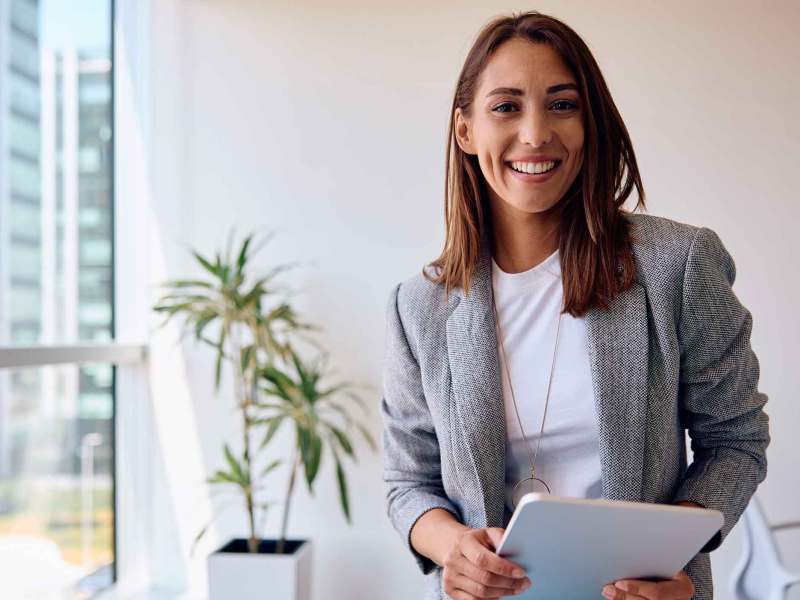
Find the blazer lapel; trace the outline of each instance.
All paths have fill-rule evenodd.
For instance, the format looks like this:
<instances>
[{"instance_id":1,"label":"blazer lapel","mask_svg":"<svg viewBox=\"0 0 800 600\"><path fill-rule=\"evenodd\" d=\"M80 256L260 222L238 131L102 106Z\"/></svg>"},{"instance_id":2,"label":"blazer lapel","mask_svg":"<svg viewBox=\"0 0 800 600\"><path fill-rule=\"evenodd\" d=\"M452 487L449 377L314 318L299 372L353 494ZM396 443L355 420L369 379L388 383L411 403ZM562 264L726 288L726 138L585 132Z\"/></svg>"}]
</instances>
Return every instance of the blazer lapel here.
<instances>
[{"instance_id":1,"label":"blazer lapel","mask_svg":"<svg viewBox=\"0 0 800 600\"><path fill-rule=\"evenodd\" d=\"M612 302L608 309L594 308L586 313L587 344L598 423L603 498L638 501L641 495L645 423L647 410L648 332L645 291L638 282ZM482 249L469 294L465 297L460 287L452 292L461 300L446 322L452 401L463 426L467 449L475 469L485 515L485 526L502 527L504 523L506 430L495 325L491 304L491 254ZM457 449L459 432L451 432Z\"/></svg>"},{"instance_id":2,"label":"blazer lapel","mask_svg":"<svg viewBox=\"0 0 800 600\"><path fill-rule=\"evenodd\" d=\"M482 250L469 293L465 298L461 287L455 290L461 300L446 322L448 355L452 383L451 387L455 409L461 420L466 438L466 447L474 465L486 520L484 527L499 527L503 525L504 501L506 424L497 350L497 339L491 301L491 255ZM457 439L458 433L450 432Z\"/></svg>"},{"instance_id":3,"label":"blazer lapel","mask_svg":"<svg viewBox=\"0 0 800 600\"><path fill-rule=\"evenodd\" d=\"M632 287L615 298L608 309L592 308L586 314L587 349L590 361L598 424L603 498L634 501L641 499L645 433L647 409L648 365L648 327L645 289L637 281Z\"/></svg>"}]
</instances>

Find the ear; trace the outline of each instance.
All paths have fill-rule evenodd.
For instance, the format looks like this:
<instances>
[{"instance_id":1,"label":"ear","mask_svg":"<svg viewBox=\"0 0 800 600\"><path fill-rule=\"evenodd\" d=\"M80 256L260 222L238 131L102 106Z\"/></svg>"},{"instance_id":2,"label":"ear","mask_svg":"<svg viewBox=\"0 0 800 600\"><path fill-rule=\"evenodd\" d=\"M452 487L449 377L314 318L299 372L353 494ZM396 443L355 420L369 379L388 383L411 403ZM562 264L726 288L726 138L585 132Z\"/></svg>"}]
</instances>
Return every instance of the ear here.
<instances>
[{"instance_id":1,"label":"ear","mask_svg":"<svg viewBox=\"0 0 800 600\"><path fill-rule=\"evenodd\" d=\"M471 128L472 128L472 123L464 114L460 107L455 109L454 118L454 130L457 143L463 152L474 155L477 153L474 147Z\"/></svg>"}]
</instances>

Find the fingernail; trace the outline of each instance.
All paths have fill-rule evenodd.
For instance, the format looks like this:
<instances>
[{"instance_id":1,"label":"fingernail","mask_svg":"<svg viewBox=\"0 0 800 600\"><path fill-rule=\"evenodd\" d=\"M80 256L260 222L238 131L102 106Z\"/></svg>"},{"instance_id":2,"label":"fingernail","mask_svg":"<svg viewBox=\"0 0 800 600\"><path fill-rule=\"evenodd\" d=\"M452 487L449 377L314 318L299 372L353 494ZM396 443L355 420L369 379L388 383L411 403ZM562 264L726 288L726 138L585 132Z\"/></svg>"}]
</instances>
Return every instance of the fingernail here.
<instances>
[{"instance_id":1,"label":"fingernail","mask_svg":"<svg viewBox=\"0 0 800 600\"><path fill-rule=\"evenodd\" d=\"M513 575L515 577L521 577L525 576L525 572L521 569L517 569L519 568L515 569L514 568Z\"/></svg>"}]
</instances>

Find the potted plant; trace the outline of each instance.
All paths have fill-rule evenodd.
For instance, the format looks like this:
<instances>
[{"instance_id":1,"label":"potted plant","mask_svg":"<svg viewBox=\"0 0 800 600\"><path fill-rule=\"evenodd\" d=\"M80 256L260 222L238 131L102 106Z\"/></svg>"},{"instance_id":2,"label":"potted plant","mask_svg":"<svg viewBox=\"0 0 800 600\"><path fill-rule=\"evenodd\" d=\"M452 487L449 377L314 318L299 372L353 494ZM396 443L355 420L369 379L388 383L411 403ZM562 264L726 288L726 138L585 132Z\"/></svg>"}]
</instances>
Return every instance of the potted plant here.
<instances>
[{"instance_id":1,"label":"potted plant","mask_svg":"<svg viewBox=\"0 0 800 600\"><path fill-rule=\"evenodd\" d=\"M251 278L246 270L252 255L252 235L245 238L237 253L231 253L231 236L224 254L216 252L214 260L192 252L199 265L210 278L166 281L166 291L153 309L165 315L164 324L177 317L183 318L183 334L192 333L195 339L213 348L216 354L215 390L219 391L222 365L228 361L234 374L234 395L242 432L238 452L226 443L223 447L225 468L217 470L206 481L234 493L246 509L249 527L248 538L234 538L208 557L209 600L235 598L245 600L265 598L303 600L310 598L311 540L287 540L285 534L297 470L302 469L311 494L325 445L329 446L334 457L341 505L349 523L350 515L346 481L341 459L343 453L355 461L355 453L348 432L355 427L375 451L376 445L366 428L351 415L350 407L338 401L342 396L355 401L366 411L366 406L353 390L359 386L347 382L322 388L323 360L308 365L301 360L291 338L303 339L302 332L319 328L299 322L293 309L284 301L269 309L264 301L279 290L271 284L275 276L293 265L278 266L260 278ZM273 502L265 498L265 478L282 464L282 460L266 460L266 448L283 424L294 425L295 433L280 535L276 540L260 537L259 526ZM211 521L197 534L195 545L207 531Z\"/></svg>"}]
</instances>

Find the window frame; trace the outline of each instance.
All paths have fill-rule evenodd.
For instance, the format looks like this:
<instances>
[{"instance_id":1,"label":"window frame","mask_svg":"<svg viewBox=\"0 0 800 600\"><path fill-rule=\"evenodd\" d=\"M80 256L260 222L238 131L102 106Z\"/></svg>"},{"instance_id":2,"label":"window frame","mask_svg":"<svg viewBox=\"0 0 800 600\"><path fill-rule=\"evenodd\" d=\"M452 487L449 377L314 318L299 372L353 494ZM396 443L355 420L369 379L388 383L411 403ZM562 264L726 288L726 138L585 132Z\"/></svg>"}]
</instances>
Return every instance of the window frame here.
<instances>
[{"instance_id":1,"label":"window frame","mask_svg":"<svg viewBox=\"0 0 800 600\"><path fill-rule=\"evenodd\" d=\"M25 346L0 346L0 369L36 368L60 364L101 364L113 366L113 437L114 573L112 585L99 591L95 598L114 598L152 586L147 558L150 554L153 537L152 475L150 467L154 453L152 423L147 380L147 322L148 302L145 270L146 261L139 251L147 237L146 207L149 203L146 147L143 141L149 138L148 59L150 0L123 2L110 0L111 40L111 101L112 153L111 181L112 309L112 341L105 343L48 344ZM9 8L6 0L0 0L0 11ZM6 57L0 43L0 61ZM0 177L7 168L0 163ZM117 53L120 47L126 47L124 55ZM0 141L6 132L0 126Z\"/></svg>"}]
</instances>

